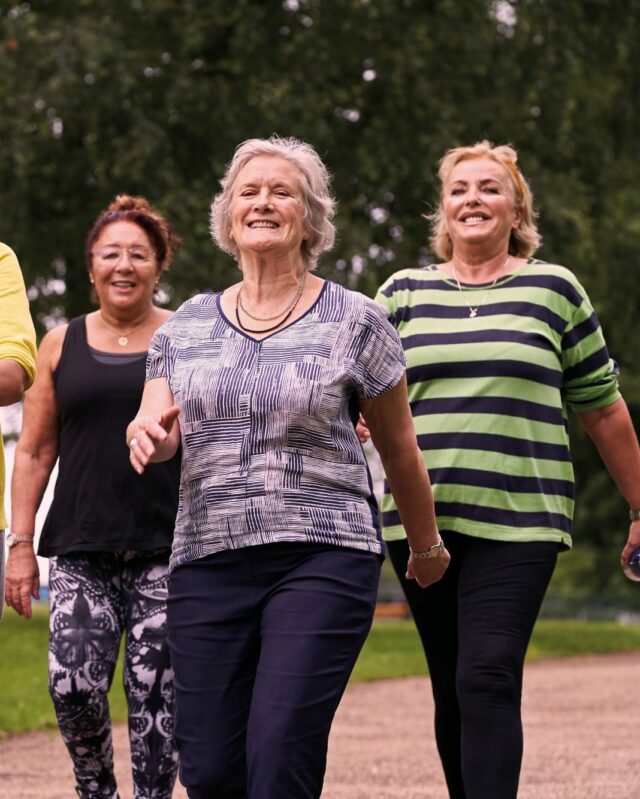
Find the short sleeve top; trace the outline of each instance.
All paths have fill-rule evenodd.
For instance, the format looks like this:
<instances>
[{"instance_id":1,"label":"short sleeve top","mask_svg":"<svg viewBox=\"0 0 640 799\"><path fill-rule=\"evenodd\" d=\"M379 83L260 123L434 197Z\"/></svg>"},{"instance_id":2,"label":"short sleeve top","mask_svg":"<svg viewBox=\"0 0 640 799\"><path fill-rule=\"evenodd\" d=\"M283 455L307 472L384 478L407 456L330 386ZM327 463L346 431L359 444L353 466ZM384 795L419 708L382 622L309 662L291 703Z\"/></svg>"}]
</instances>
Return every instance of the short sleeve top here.
<instances>
[{"instance_id":1,"label":"short sleeve top","mask_svg":"<svg viewBox=\"0 0 640 799\"><path fill-rule=\"evenodd\" d=\"M34 327L29 311L29 305L23 278L14 252L6 245L0 242L0 360L13 360L21 366L26 376L26 388L34 382L36 369L36 339ZM2 440L0 436L0 530L5 529L7 521L5 517L3 504L5 475Z\"/></svg>"},{"instance_id":2,"label":"short sleeve top","mask_svg":"<svg viewBox=\"0 0 640 799\"><path fill-rule=\"evenodd\" d=\"M368 298L327 281L314 305L297 321L261 340L252 338L232 324L222 312L219 293L199 295L186 302L153 338L147 360L147 380L164 377L179 407L183 457L179 507L170 568L224 550L281 541L324 543L380 553L382 549L375 499L365 457L355 431L359 399L372 399L398 384L406 365L399 336L387 319L387 312Z\"/></svg>"}]
</instances>

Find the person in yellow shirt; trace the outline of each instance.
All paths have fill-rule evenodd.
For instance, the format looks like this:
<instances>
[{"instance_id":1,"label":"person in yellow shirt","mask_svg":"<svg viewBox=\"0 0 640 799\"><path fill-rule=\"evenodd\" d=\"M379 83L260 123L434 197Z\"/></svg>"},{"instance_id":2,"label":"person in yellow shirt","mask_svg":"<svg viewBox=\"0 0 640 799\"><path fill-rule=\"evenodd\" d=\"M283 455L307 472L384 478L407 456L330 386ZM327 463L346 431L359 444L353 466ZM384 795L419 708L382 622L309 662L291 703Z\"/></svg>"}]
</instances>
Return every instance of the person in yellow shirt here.
<instances>
[{"instance_id":1,"label":"person in yellow shirt","mask_svg":"<svg viewBox=\"0 0 640 799\"><path fill-rule=\"evenodd\" d=\"M34 327L29 311L29 307L24 282L16 256L8 246L0 242L0 406L10 405L20 400L35 378L36 364L36 340ZM2 617L4 598L4 531L7 525L4 509L4 490L5 480L4 457L1 437L0 440L0 618ZM20 541L9 533L7 540L9 548Z\"/></svg>"}]
</instances>

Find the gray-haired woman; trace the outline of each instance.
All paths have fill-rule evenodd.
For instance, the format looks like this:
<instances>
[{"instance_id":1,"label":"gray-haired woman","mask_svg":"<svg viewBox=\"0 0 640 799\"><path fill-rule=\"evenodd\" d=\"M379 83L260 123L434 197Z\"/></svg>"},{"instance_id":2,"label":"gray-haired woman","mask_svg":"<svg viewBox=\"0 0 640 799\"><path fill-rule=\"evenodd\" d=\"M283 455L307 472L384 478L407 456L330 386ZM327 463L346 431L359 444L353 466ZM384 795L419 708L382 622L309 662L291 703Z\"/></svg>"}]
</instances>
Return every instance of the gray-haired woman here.
<instances>
[{"instance_id":1,"label":"gray-haired woman","mask_svg":"<svg viewBox=\"0 0 640 799\"><path fill-rule=\"evenodd\" d=\"M183 457L180 504L172 553L168 623L178 705L177 731L182 780L191 799L206 797L320 797L328 737L334 713L373 618L382 546L370 477L354 425L362 408L381 456L413 550L407 574L423 587L441 578L450 559L437 532L427 473L414 435L407 398L402 348L384 310L370 300L311 274L320 253L333 245L333 205L326 168L312 147L295 139L248 140L237 149L212 206L212 232L219 246L238 260L243 280L222 293L197 296L184 304L152 340L142 407L127 432L133 466L141 473L149 462L170 458L182 439Z\"/></svg>"}]
</instances>

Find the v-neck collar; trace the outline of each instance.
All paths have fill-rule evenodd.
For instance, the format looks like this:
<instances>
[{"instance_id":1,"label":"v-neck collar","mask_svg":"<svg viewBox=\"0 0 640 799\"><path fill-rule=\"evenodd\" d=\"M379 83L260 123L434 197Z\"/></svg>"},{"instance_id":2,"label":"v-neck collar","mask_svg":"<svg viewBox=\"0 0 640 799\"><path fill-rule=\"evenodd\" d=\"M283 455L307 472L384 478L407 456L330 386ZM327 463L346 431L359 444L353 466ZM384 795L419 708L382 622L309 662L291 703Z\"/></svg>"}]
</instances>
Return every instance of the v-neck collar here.
<instances>
[{"instance_id":1,"label":"v-neck collar","mask_svg":"<svg viewBox=\"0 0 640 799\"><path fill-rule=\"evenodd\" d=\"M329 283L329 280L325 280L317 297L309 308L302 314L294 320L286 325L261 338L257 338L243 330L236 324L231 321L222 308L221 300L222 292L219 293L216 298L216 305L219 313L222 318L229 327L245 338L257 344L264 342L292 327L305 318L308 314L314 310L322 298Z\"/></svg>"}]
</instances>

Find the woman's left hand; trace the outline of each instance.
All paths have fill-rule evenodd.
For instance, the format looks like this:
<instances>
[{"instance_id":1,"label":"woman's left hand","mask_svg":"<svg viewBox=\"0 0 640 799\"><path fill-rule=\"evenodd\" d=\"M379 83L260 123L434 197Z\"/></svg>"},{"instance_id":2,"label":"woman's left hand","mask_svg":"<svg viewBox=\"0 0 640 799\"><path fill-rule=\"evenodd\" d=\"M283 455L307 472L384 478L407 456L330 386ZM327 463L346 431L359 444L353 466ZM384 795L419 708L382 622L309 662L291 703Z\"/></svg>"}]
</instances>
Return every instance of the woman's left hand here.
<instances>
[{"instance_id":1,"label":"woman's left hand","mask_svg":"<svg viewBox=\"0 0 640 799\"><path fill-rule=\"evenodd\" d=\"M444 547L437 557L433 558L418 558L411 552L407 565L406 578L410 580L414 579L421 588L425 588L441 579L448 567L450 562L450 554Z\"/></svg>"},{"instance_id":2,"label":"woman's left hand","mask_svg":"<svg viewBox=\"0 0 640 799\"><path fill-rule=\"evenodd\" d=\"M358 436L359 440L361 444L366 444L370 440L371 436L369 429L363 416L360 413L359 419L356 425L356 432Z\"/></svg>"},{"instance_id":3,"label":"woman's left hand","mask_svg":"<svg viewBox=\"0 0 640 799\"><path fill-rule=\"evenodd\" d=\"M580 423L594 442L611 476L614 480L620 492L632 509L640 509L640 449L630 413L624 400L620 398L600 409L577 414ZM630 523L628 540L622 552L620 561L623 568L628 564L628 560L633 551L640 546L640 520Z\"/></svg>"},{"instance_id":4,"label":"woman's left hand","mask_svg":"<svg viewBox=\"0 0 640 799\"><path fill-rule=\"evenodd\" d=\"M640 548L640 519L630 524L628 540L621 554L621 565L623 568L627 566L629 558L635 549Z\"/></svg>"}]
</instances>

